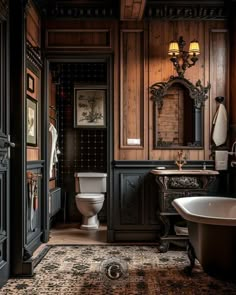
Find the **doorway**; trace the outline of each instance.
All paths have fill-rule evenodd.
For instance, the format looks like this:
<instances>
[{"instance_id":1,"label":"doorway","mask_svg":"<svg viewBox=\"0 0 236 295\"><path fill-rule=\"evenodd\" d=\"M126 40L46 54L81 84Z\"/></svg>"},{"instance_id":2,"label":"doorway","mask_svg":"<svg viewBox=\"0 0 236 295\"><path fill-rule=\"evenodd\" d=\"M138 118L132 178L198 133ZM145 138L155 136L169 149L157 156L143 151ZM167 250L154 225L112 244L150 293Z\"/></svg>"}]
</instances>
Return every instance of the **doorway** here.
<instances>
[{"instance_id":1,"label":"doorway","mask_svg":"<svg viewBox=\"0 0 236 295\"><path fill-rule=\"evenodd\" d=\"M48 114L48 123L53 124L57 131L58 135L57 143L58 153L58 162L54 163L53 168L53 172L49 174L48 190L50 192L48 201L49 207L49 221L52 227L58 219L64 223L70 223L79 222L81 217L75 203L75 190L74 173L79 172L102 172L107 173L107 191L102 209L99 213L99 221L109 227L109 201L111 193L112 174L111 171L111 162L113 158L113 147L112 143L113 133L113 104L112 71L112 57L109 55L88 55L69 59L64 57L48 59L48 67L46 76L47 94L47 103L45 107ZM76 96L77 92L81 93L85 90L90 91L99 90L103 95L103 112L100 116L101 120L90 121L84 117L77 118L78 116L76 101ZM60 190L60 195L51 193ZM60 204L60 208L54 208L55 204ZM53 200L56 196L60 202ZM50 146L50 139L48 143Z\"/></svg>"}]
</instances>

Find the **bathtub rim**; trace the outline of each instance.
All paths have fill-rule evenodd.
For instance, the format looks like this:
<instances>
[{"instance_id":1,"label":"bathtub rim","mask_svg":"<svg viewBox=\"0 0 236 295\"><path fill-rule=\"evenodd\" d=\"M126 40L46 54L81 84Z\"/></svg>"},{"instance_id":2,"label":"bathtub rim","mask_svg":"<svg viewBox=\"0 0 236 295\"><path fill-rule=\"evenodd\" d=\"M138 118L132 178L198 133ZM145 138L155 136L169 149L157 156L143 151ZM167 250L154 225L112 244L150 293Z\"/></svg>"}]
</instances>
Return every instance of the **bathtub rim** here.
<instances>
[{"instance_id":1,"label":"bathtub rim","mask_svg":"<svg viewBox=\"0 0 236 295\"><path fill-rule=\"evenodd\" d=\"M213 217L204 215L196 214L183 207L184 203L198 199L203 199L206 201L213 201L214 199L221 200L225 200L234 201L236 205L236 198L232 198L215 196L196 196L192 197L183 197L175 199L171 202L173 206L177 211L185 220L197 223L213 225L232 226L236 226L236 216L233 218Z\"/></svg>"}]
</instances>

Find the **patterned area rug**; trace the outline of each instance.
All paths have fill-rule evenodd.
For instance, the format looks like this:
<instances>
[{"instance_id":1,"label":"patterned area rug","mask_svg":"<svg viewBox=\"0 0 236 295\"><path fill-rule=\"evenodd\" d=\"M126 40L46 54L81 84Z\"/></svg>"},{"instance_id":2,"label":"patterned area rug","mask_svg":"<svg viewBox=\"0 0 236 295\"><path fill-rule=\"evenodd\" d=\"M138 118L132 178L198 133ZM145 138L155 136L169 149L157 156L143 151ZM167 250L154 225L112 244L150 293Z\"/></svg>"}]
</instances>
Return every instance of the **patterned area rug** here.
<instances>
[{"instance_id":1,"label":"patterned area rug","mask_svg":"<svg viewBox=\"0 0 236 295\"><path fill-rule=\"evenodd\" d=\"M157 247L151 246L94 246L55 246L51 247L45 256L35 269L35 274L33 278L15 279L10 279L6 285L0 290L0 294L25 294L29 295L54 294L72 295L79 294L94 295L107 294L116 295L120 294L125 295L164 295L169 294L182 295L203 295L201 294L223 295L236 294L236 281L223 281L209 276L204 272L199 264L196 265L191 276L186 275L183 268L189 264L187 254L183 251L169 251L166 253L158 253Z\"/></svg>"}]
</instances>

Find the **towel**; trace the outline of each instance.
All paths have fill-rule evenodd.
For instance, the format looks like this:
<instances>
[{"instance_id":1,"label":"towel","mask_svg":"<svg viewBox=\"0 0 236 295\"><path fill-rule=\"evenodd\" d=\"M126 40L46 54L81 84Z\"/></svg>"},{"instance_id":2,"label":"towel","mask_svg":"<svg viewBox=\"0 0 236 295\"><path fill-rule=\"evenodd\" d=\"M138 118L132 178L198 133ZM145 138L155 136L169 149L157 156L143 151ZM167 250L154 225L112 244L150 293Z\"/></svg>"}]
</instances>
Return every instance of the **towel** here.
<instances>
[{"instance_id":1,"label":"towel","mask_svg":"<svg viewBox=\"0 0 236 295\"><path fill-rule=\"evenodd\" d=\"M221 103L218 108L213 119L213 131L212 138L216 146L219 146L225 143L227 138L227 124L228 126L227 112L225 106Z\"/></svg>"},{"instance_id":2,"label":"towel","mask_svg":"<svg viewBox=\"0 0 236 295\"><path fill-rule=\"evenodd\" d=\"M50 123L49 127L49 131L51 136L50 141L51 145L50 146L50 150L49 169L49 175L51 179L53 175L53 165L58 162L58 160L57 155L61 153L60 152L58 148L57 143L58 134L56 129L53 124Z\"/></svg>"}]
</instances>

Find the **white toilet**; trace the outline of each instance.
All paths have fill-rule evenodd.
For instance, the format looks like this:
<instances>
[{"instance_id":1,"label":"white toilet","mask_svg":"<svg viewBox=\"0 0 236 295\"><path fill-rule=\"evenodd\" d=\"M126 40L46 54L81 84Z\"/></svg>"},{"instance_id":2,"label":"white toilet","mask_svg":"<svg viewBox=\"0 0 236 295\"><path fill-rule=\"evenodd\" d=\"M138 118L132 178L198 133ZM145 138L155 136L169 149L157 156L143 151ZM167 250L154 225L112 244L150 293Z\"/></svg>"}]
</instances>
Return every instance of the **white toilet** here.
<instances>
[{"instance_id":1,"label":"white toilet","mask_svg":"<svg viewBox=\"0 0 236 295\"><path fill-rule=\"evenodd\" d=\"M75 199L77 208L82 215L82 223L80 228L88 230L93 229L98 229L99 225L99 221L97 215L102 208L104 201L104 194L106 191L106 182L107 174L105 173L87 172L83 172L74 174L75 180L75 188L76 194Z\"/></svg>"}]
</instances>

